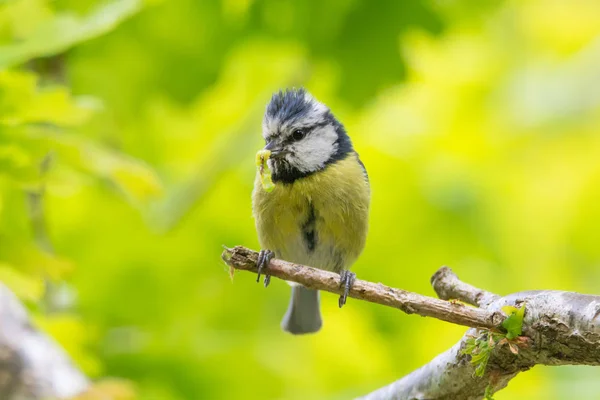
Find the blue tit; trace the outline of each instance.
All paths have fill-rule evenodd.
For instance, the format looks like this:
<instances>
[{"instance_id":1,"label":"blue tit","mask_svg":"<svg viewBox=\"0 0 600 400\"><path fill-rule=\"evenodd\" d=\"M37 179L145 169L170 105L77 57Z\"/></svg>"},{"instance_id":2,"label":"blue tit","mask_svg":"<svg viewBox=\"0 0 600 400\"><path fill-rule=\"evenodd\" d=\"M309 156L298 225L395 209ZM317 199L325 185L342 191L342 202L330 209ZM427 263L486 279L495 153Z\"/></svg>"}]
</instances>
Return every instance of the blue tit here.
<instances>
[{"instance_id":1,"label":"blue tit","mask_svg":"<svg viewBox=\"0 0 600 400\"><path fill-rule=\"evenodd\" d=\"M342 124L336 119L328 107L318 101L303 89L292 89L275 93L267 106L262 126L262 133L266 144L265 149L272 151L268 162L275 188L269 192L262 189L259 173L256 178L253 194L253 212L260 244L262 249L259 255L259 279L261 269L274 257L296 263L306 265L340 274L340 285L346 289L338 301L341 308L355 277L349 270L364 248L367 234L370 197L370 190L367 172ZM291 301L281 324L283 330L295 334L314 333L322 326L318 292L291 282L292 288ZM265 287L268 283L269 277L265 275Z\"/></svg>"}]
</instances>

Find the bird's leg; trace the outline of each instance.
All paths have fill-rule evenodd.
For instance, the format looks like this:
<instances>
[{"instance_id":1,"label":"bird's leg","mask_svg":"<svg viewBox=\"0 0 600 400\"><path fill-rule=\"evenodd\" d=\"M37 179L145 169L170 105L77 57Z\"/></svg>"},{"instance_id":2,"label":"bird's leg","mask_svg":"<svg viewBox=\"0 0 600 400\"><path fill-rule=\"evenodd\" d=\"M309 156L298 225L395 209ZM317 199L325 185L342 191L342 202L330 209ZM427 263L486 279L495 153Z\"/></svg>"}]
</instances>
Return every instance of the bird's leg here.
<instances>
[{"instance_id":1,"label":"bird's leg","mask_svg":"<svg viewBox=\"0 0 600 400\"><path fill-rule=\"evenodd\" d=\"M340 295L339 302L340 309L346 302L349 291L352 287L354 283L356 278L356 274L347 270L343 270L340 274L340 287L344 287L344 292Z\"/></svg>"},{"instance_id":2,"label":"bird's leg","mask_svg":"<svg viewBox=\"0 0 600 400\"><path fill-rule=\"evenodd\" d=\"M257 266L258 269L257 274L257 284L260 280L260 276L263 269L266 269L270 261L274 256L273 252L269 250L261 250L258 255ZM270 284L270 275L265 271L264 286L266 287Z\"/></svg>"}]
</instances>

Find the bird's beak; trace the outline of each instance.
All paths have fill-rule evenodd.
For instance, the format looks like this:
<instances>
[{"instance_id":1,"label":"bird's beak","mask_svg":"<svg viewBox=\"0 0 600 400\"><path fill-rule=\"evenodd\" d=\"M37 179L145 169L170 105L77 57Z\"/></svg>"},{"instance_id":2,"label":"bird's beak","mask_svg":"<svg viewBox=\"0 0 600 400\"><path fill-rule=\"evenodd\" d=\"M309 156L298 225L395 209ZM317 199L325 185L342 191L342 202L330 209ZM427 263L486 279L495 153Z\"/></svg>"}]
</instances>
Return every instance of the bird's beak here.
<instances>
[{"instance_id":1,"label":"bird's beak","mask_svg":"<svg viewBox=\"0 0 600 400\"><path fill-rule=\"evenodd\" d=\"M276 141L270 141L263 149L271 151L271 157L274 158L280 158L289 153L289 151L287 151L278 146L275 142Z\"/></svg>"}]
</instances>

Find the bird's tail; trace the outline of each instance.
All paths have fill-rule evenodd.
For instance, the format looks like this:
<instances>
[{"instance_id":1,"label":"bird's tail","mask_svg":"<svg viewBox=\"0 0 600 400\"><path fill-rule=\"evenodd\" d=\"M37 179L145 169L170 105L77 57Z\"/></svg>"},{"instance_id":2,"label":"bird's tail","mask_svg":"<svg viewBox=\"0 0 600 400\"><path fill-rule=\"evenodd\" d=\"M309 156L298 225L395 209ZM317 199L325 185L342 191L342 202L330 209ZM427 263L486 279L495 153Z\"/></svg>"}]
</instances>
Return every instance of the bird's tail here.
<instances>
[{"instance_id":1,"label":"bird's tail","mask_svg":"<svg viewBox=\"0 0 600 400\"><path fill-rule=\"evenodd\" d=\"M292 288L292 295L288 309L281 322L281 326L284 331L294 334L304 334L317 332L322 327L322 322L320 313L319 296L318 291L306 288L295 284Z\"/></svg>"}]
</instances>

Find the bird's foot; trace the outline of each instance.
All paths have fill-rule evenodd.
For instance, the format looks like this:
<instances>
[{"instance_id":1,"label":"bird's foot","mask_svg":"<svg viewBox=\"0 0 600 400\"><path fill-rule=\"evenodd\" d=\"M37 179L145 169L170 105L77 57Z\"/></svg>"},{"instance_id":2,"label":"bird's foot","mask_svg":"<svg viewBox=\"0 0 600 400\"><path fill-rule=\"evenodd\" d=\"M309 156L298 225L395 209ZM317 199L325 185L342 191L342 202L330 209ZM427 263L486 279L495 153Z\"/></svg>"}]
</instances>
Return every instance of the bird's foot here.
<instances>
[{"instance_id":1,"label":"bird's foot","mask_svg":"<svg viewBox=\"0 0 600 400\"><path fill-rule=\"evenodd\" d=\"M257 266L258 270L257 273L257 283L260 281L260 277L263 270L266 269L270 261L274 256L273 252L269 250L261 250L258 255ZM268 272L265 272L264 287L268 286L270 282L270 276Z\"/></svg>"},{"instance_id":2,"label":"bird's foot","mask_svg":"<svg viewBox=\"0 0 600 400\"><path fill-rule=\"evenodd\" d=\"M342 308L346 301L348 294L354 283L356 278L356 274L349 271L345 270L340 273L340 287L344 287L344 292L340 295L339 302L339 307Z\"/></svg>"}]
</instances>

